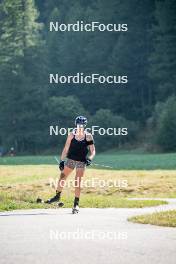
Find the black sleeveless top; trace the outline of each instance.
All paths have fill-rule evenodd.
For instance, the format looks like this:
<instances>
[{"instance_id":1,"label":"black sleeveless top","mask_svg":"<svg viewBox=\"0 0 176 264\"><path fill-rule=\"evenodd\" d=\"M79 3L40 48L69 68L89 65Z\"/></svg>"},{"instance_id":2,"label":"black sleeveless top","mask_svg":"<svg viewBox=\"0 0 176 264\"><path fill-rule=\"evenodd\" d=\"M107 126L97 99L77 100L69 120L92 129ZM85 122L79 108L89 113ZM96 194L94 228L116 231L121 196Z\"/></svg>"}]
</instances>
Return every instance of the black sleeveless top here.
<instances>
[{"instance_id":1,"label":"black sleeveless top","mask_svg":"<svg viewBox=\"0 0 176 264\"><path fill-rule=\"evenodd\" d=\"M84 139L80 141L75 139L75 134L71 141L67 156L67 158L77 161L85 162L86 160L86 159L88 152L88 146L89 144L87 140L86 139L86 135L85 133L85 137Z\"/></svg>"}]
</instances>

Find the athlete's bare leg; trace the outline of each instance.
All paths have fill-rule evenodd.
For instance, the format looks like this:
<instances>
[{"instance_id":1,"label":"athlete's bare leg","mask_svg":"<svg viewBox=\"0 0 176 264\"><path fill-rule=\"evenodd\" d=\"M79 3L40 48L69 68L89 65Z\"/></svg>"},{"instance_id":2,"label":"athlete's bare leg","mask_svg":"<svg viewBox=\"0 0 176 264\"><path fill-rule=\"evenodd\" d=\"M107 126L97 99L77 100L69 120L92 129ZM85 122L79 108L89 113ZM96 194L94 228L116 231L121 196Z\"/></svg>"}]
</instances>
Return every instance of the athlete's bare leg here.
<instances>
[{"instance_id":1,"label":"athlete's bare leg","mask_svg":"<svg viewBox=\"0 0 176 264\"><path fill-rule=\"evenodd\" d=\"M66 180L69 175L73 170L73 169L66 166L65 166L63 171L61 171L60 177L58 183L56 191L58 192L62 192L63 188L65 185Z\"/></svg>"},{"instance_id":2,"label":"athlete's bare leg","mask_svg":"<svg viewBox=\"0 0 176 264\"><path fill-rule=\"evenodd\" d=\"M80 197L81 189L81 182L84 175L85 169L86 168L76 168L75 184L75 197L79 197L78 198Z\"/></svg>"},{"instance_id":3,"label":"athlete's bare leg","mask_svg":"<svg viewBox=\"0 0 176 264\"><path fill-rule=\"evenodd\" d=\"M57 188L56 191L56 195L53 197L47 200L46 203L50 204L55 202L59 202L62 190L65 185L65 182L68 176L73 170L73 168L68 168L70 167L65 166L63 171L61 171L60 178L58 182Z\"/></svg>"},{"instance_id":4,"label":"athlete's bare leg","mask_svg":"<svg viewBox=\"0 0 176 264\"><path fill-rule=\"evenodd\" d=\"M79 212L79 201L81 190L81 183L85 170L84 166L83 168L76 168L75 184L75 196L74 203L72 211L73 214L75 214Z\"/></svg>"}]
</instances>

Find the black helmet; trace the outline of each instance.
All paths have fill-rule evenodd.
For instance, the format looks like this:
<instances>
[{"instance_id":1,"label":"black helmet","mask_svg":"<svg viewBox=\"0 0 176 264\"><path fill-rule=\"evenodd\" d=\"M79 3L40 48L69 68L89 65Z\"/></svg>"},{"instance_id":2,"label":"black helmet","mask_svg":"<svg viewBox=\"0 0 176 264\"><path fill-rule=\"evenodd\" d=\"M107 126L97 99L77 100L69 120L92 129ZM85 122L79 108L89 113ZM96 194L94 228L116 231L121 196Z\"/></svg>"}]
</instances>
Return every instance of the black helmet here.
<instances>
[{"instance_id":1,"label":"black helmet","mask_svg":"<svg viewBox=\"0 0 176 264\"><path fill-rule=\"evenodd\" d=\"M87 124L87 118L83 116L78 116L77 118L76 116L75 123L76 127L77 125L81 125L86 126Z\"/></svg>"}]
</instances>

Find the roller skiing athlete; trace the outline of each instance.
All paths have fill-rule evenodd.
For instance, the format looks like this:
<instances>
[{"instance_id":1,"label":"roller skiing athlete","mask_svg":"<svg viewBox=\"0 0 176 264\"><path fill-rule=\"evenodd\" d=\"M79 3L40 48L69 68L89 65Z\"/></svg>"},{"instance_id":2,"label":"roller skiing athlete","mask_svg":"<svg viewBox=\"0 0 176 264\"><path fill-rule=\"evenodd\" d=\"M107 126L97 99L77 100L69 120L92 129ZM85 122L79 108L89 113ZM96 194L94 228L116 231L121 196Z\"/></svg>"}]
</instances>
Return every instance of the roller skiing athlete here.
<instances>
[{"instance_id":1,"label":"roller skiing athlete","mask_svg":"<svg viewBox=\"0 0 176 264\"><path fill-rule=\"evenodd\" d=\"M49 204L56 202L60 202L61 194L63 187L63 181L65 182L69 174L76 168L75 185L75 197L73 206L72 213L75 214L79 212L79 202L81 190L81 185L82 177L84 176L85 168L90 165L95 155L95 147L92 135L86 132L85 128L87 124L87 118L83 116L78 116L75 120L75 124L76 128L68 136L64 147L62 152L61 157L59 164L59 167L61 171L60 177L58 183L56 190L56 195L45 202ZM61 204L61 202L57 205Z\"/></svg>"}]
</instances>

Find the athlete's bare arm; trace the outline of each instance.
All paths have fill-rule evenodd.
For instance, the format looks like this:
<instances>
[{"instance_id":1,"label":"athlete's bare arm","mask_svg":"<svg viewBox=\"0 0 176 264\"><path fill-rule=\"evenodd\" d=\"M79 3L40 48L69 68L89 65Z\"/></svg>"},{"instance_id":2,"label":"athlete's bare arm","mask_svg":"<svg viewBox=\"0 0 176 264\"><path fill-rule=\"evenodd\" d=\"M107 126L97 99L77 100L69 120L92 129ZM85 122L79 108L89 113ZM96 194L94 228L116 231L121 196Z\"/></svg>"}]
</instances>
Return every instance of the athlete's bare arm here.
<instances>
[{"instance_id":1,"label":"athlete's bare arm","mask_svg":"<svg viewBox=\"0 0 176 264\"><path fill-rule=\"evenodd\" d=\"M89 145L89 149L90 153L89 158L91 161L93 159L96 153L95 146L96 145L93 144ZM88 143L89 141L93 141L93 137L90 133L89 135L88 133L87 138Z\"/></svg>"},{"instance_id":2,"label":"athlete's bare arm","mask_svg":"<svg viewBox=\"0 0 176 264\"><path fill-rule=\"evenodd\" d=\"M68 135L66 142L61 155L61 160L64 160L66 158L70 145L71 141L73 137L73 134L72 133Z\"/></svg>"}]
</instances>

